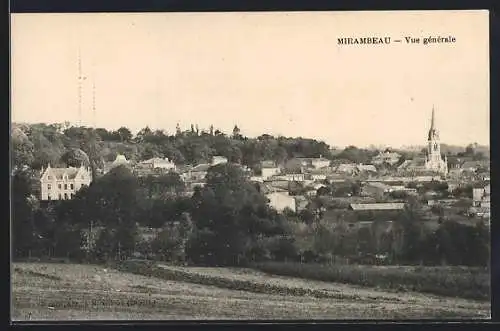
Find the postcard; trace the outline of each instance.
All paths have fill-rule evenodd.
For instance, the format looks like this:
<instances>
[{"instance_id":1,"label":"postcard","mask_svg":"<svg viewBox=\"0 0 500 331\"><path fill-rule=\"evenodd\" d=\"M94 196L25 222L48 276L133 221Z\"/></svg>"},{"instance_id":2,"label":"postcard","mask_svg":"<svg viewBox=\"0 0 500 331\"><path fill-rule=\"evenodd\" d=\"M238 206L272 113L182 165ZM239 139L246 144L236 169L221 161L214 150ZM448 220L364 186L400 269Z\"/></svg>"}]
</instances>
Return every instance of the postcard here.
<instances>
[{"instance_id":1,"label":"postcard","mask_svg":"<svg viewBox=\"0 0 500 331\"><path fill-rule=\"evenodd\" d=\"M13 321L152 320L277 320L336 320L489 319L491 314L490 280L489 13L484 10L459 11L124 13L11 14L11 151L12 219L11 316Z\"/></svg>"}]
</instances>

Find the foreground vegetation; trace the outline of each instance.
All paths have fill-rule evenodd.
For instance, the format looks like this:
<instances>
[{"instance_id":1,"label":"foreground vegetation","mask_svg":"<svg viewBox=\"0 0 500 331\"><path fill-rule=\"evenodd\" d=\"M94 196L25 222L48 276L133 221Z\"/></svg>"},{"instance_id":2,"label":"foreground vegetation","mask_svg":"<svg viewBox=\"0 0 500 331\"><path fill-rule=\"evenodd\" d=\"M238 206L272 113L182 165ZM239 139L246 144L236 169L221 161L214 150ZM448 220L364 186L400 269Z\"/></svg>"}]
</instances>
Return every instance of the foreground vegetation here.
<instances>
[{"instance_id":1,"label":"foreground vegetation","mask_svg":"<svg viewBox=\"0 0 500 331\"><path fill-rule=\"evenodd\" d=\"M490 301L490 272L487 268L476 267L454 267L391 266L342 265L330 265L268 262L253 264L255 269L271 274L296 277L331 282L336 282L389 289L400 291L411 291L431 293L444 296L457 297L486 301Z\"/></svg>"},{"instance_id":2,"label":"foreground vegetation","mask_svg":"<svg viewBox=\"0 0 500 331\"><path fill-rule=\"evenodd\" d=\"M488 318L490 314L489 304L413 293L392 293L379 290L358 288L352 286L268 275L247 269L174 267L162 265L152 268L153 264L130 262L121 267L145 273L155 268L157 277L139 275L100 266L50 263L14 263L12 272L13 304L12 316L14 320L30 320L139 319L372 319L469 318ZM230 284L241 279L245 284L270 290L260 292L238 289ZM319 298L309 294L325 292L325 297ZM169 280L170 275L176 275L177 280ZM214 287L203 283L217 283ZM278 291L274 289L281 289L288 292Z\"/></svg>"}]
</instances>

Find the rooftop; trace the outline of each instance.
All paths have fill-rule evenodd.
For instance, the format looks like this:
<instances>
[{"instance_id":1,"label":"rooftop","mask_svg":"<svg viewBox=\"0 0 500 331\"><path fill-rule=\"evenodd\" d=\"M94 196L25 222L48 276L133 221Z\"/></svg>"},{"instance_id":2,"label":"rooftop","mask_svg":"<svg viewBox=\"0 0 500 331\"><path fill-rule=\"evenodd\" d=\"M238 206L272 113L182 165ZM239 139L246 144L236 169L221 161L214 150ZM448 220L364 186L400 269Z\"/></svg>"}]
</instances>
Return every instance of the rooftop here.
<instances>
[{"instance_id":1,"label":"rooftop","mask_svg":"<svg viewBox=\"0 0 500 331\"><path fill-rule=\"evenodd\" d=\"M350 209L357 211L381 210L403 210L405 205L404 203L372 203L360 204L356 204L352 203L354 204L350 204Z\"/></svg>"},{"instance_id":2,"label":"rooftop","mask_svg":"<svg viewBox=\"0 0 500 331\"><path fill-rule=\"evenodd\" d=\"M200 164L191 169L192 172L203 172L208 171L208 169L212 166L209 164Z\"/></svg>"},{"instance_id":3,"label":"rooftop","mask_svg":"<svg viewBox=\"0 0 500 331\"><path fill-rule=\"evenodd\" d=\"M68 179L74 179L80 169L80 168L69 167L67 168L52 168L48 167L46 171L47 171L57 179L62 179L65 174L68 176Z\"/></svg>"}]
</instances>

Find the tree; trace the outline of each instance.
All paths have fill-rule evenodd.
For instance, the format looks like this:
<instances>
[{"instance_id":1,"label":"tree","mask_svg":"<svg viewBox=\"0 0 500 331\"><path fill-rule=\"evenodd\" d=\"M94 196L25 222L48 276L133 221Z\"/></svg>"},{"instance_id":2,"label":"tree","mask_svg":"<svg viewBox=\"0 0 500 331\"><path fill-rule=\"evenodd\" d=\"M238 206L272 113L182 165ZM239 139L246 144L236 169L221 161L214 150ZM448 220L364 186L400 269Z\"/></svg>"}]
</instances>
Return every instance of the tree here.
<instances>
[{"instance_id":1,"label":"tree","mask_svg":"<svg viewBox=\"0 0 500 331\"><path fill-rule=\"evenodd\" d=\"M120 258L128 256L132 253L137 233L137 228L135 220L138 209L138 184L137 180L127 168L123 166L119 166L112 169L109 173L102 177L95 180L86 192L84 198L87 208L83 215L87 220L91 220L98 224L102 224L106 229L107 235L111 236L105 240L112 240L110 247L115 250L115 256Z\"/></svg>"},{"instance_id":2,"label":"tree","mask_svg":"<svg viewBox=\"0 0 500 331\"><path fill-rule=\"evenodd\" d=\"M229 164L219 164L209 169L206 177L207 182L204 188L192 197L193 208L192 215L194 223L199 230L195 235L195 239L190 240L190 257L194 260L199 258L201 247L210 253L210 257L203 253L205 263L209 263L221 265L238 265L244 263L248 252L259 235L265 233L276 235L281 232L282 225L280 225L276 215L272 215L266 200L251 183L247 182L243 173L240 168ZM199 241L204 241L202 245Z\"/></svg>"},{"instance_id":3,"label":"tree","mask_svg":"<svg viewBox=\"0 0 500 331\"><path fill-rule=\"evenodd\" d=\"M131 132L128 128L124 127L120 127L117 131L118 136L119 135L122 142L129 142L132 140L133 136Z\"/></svg>"},{"instance_id":4,"label":"tree","mask_svg":"<svg viewBox=\"0 0 500 331\"><path fill-rule=\"evenodd\" d=\"M12 218L12 240L14 256L17 257L24 257L32 254L37 245L37 235L35 231L32 205L30 202L31 190L30 177L28 172L20 170L15 172L12 178L12 194L11 198Z\"/></svg>"},{"instance_id":5,"label":"tree","mask_svg":"<svg viewBox=\"0 0 500 331\"><path fill-rule=\"evenodd\" d=\"M13 166L17 168L17 169L21 169L25 166L31 166L34 160L34 146L25 133L21 131L22 130L17 128L13 129L12 136L12 154Z\"/></svg>"},{"instance_id":6,"label":"tree","mask_svg":"<svg viewBox=\"0 0 500 331\"><path fill-rule=\"evenodd\" d=\"M72 149L62 155L61 157L61 161L70 167L81 167L79 166L89 167L91 166L89 157L88 156L85 152L80 149Z\"/></svg>"}]
</instances>

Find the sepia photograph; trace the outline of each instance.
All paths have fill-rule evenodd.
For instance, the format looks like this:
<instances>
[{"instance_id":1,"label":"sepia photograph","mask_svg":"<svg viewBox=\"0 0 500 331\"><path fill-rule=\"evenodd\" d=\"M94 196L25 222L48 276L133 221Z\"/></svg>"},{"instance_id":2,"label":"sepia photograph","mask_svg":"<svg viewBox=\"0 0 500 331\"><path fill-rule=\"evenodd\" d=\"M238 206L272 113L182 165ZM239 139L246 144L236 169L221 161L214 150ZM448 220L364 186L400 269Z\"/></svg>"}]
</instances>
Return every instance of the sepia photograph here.
<instances>
[{"instance_id":1,"label":"sepia photograph","mask_svg":"<svg viewBox=\"0 0 500 331\"><path fill-rule=\"evenodd\" d=\"M491 318L490 267L490 134L489 13L485 10L385 11L114 13L11 13L10 185L11 189L11 321L176 320L258 321L329 320L486 320Z\"/></svg>"}]
</instances>

